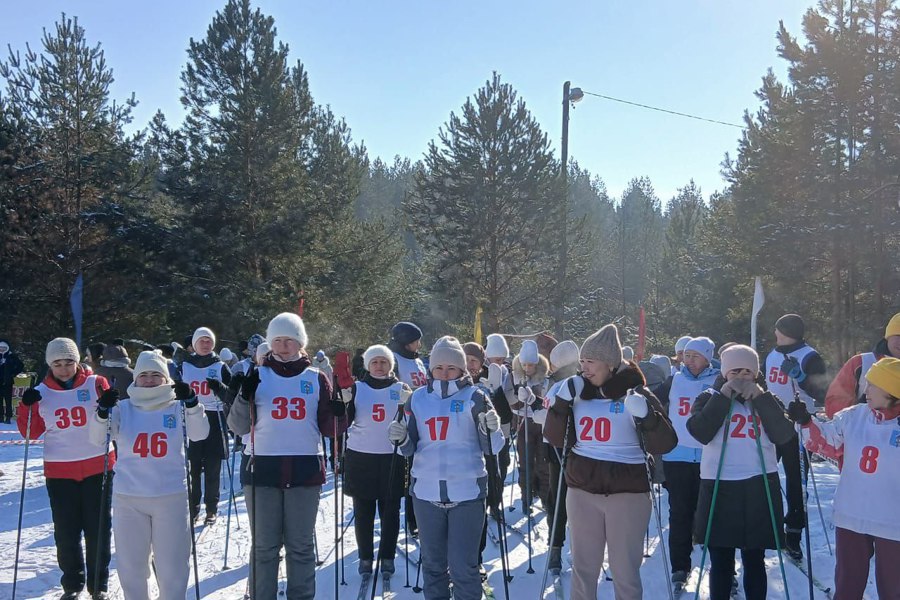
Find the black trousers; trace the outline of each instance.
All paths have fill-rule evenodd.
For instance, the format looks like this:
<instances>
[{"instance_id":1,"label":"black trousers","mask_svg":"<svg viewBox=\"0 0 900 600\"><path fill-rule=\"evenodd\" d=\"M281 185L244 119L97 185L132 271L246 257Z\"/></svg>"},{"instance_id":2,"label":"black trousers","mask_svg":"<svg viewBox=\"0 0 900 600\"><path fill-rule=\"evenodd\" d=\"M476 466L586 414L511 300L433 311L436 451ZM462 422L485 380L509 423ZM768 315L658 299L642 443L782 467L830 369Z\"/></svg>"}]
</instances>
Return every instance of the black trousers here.
<instances>
[{"instance_id":1,"label":"black trousers","mask_svg":"<svg viewBox=\"0 0 900 600\"><path fill-rule=\"evenodd\" d=\"M8 389L0 389L0 415L0 421L6 421L14 419L12 404L12 388Z\"/></svg>"},{"instance_id":2,"label":"black trousers","mask_svg":"<svg viewBox=\"0 0 900 600\"><path fill-rule=\"evenodd\" d=\"M376 500L353 498L355 520L354 527L359 556L360 560L374 560L374 526L376 507L380 521L379 557L383 560L395 558L397 542L400 528L400 497Z\"/></svg>"},{"instance_id":3,"label":"black trousers","mask_svg":"<svg viewBox=\"0 0 900 600\"><path fill-rule=\"evenodd\" d=\"M545 454L549 469L549 492L547 496L547 514L551 520L555 510L558 510L555 530L551 543L551 547L562 547L565 540L565 531L567 523L566 500L568 490L564 474L561 479L560 502L558 509L556 507L556 500L557 488L560 483L560 465L558 452L563 452L545 443ZM551 531L554 524L548 521Z\"/></svg>"},{"instance_id":4,"label":"black trousers","mask_svg":"<svg viewBox=\"0 0 900 600\"><path fill-rule=\"evenodd\" d=\"M113 473L110 472L104 501L101 492L103 474L98 474L79 481L68 479L48 478L46 482L54 528L54 539L57 550L57 560L62 573L60 582L65 592L81 592L87 586L89 594L93 595L95 575L99 570L99 591L107 591L110 557L111 507ZM86 557L82 549L81 537L84 536ZM100 564L97 564L98 542L100 547Z\"/></svg>"},{"instance_id":5,"label":"black trousers","mask_svg":"<svg viewBox=\"0 0 900 600\"><path fill-rule=\"evenodd\" d=\"M693 547L692 535L694 516L697 507L700 485L700 463L693 463L673 461L663 461L663 465L669 501L669 521L670 525L669 540L669 547L672 572L681 571L691 571L691 554Z\"/></svg>"},{"instance_id":6,"label":"black trousers","mask_svg":"<svg viewBox=\"0 0 900 600\"><path fill-rule=\"evenodd\" d=\"M191 441L189 445L189 456L191 480L191 511L199 510L202 495L207 512L216 513L220 497L221 472L222 460L226 458L226 444L221 424L224 420L223 413L212 411L205 411L210 426L208 438L198 442ZM192 517L197 513L192 512Z\"/></svg>"},{"instance_id":7,"label":"black trousers","mask_svg":"<svg viewBox=\"0 0 900 600\"><path fill-rule=\"evenodd\" d=\"M735 572L735 548L715 547L709 547L710 561L710 600L731 600L731 586ZM766 550L760 549L741 549L743 568L743 583L746 600L765 600L767 593L767 578L764 559Z\"/></svg>"},{"instance_id":8,"label":"black trousers","mask_svg":"<svg viewBox=\"0 0 900 600\"><path fill-rule=\"evenodd\" d=\"M786 486L785 493L787 501L787 510L784 521L786 530L800 532L806 525L803 497L799 441L796 436L787 442L776 447L777 454L782 463L784 469ZM804 461L809 459L804 449Z\"/></svg>"}]
</instances>

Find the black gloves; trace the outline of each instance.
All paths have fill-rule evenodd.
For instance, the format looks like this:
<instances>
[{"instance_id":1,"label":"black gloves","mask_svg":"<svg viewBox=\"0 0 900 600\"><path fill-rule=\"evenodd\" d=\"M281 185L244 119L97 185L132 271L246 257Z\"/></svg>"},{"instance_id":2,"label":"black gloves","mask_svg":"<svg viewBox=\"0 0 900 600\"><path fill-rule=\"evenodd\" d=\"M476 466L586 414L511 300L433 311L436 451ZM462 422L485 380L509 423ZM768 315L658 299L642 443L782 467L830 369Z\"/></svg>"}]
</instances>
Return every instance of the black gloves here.
<instances>
[{"instance_id":1,"label":"black gloves","mask_svg":"<svg viewBox=\"0 0 900 600\"><path fill-rule=\"evenodd\" d=\"M184 404L185 408L192 408L198 405L199 400L194 392L191 388L190 385L180 380L173 385L176 399L185 403Z\"/></svg>"},{"instance_id":2,"label":"black gloves","mask_svg":"<svg viewBox=\"0 0 900 600\"><path fill-rule=\"evenodd\" d=\"M36 403L42 399L40 392L35 388L29 388L25 390L21 399L21 403L29 407Z\"/></svg>"},{"instance_id":3,"label":"black gloves","mask_svg":"<svg viewBox=\"0 0 900 600\"><path fill-rule=\"evenodd\" d=\"M240 391L244 381L246 380L246 376L243 372L239 372L232 375L228 388L233 394L237 395Z\"/></svg>"},{"instance_id":4,"label":"black gloves","mask_svg":"<svg viewBox=\"0 0 900 600\"><path fill-rule=\"evenodd\" d=\"M113 388L105 390L98 400L98 405L101 409L105 409L107 412L117 404L119 399L119 394L117 390Z\"/></svg>"},{"instance_id":5,"label":"black gloves","mask_svg":"<svg viewBox=\"0 0 900 600\"><path fill-rule=\"evenodd\" d=\"M244 378L241 387L241 396L248 402L255 397L256 391L260 382L258 371L254 371L252 375Z\"/></svg>"},{"instance_id":6,"label":"black gloves","mask_svg":"<svg viewBox=\"0 0 900 600\"><path fill-rule=\"evenodd\" d=\"M801 425L802 426L808 424L811 420L811 416L804 401L794 400L788 406L787 413L790 420Z\"/></svg>"},{"instance_id":7,"label":"black gloves","mask_svg":"<svg viewBox=\"0 0 900 600\"><path fill-rule=\"evenodd\" d=\"M206 381L208 384L209 388L214 394L219 395L225 386L222 382L216 379L212 378L207 378Z\"/></svg>"},{"instance_id":8,"label":"black gloves","mask_svg":"<svg viewBox=\"0 0 900 600\"><path fill-rule=\"evenodd\" d=\"M789 377L796 380L800 380L802 375L802 371L799 363L795 357L786 356L781 365L780 370Z\"/></svg>"},{"instance_id":9,"label":"black gloves","mask_svg":"<svg viewBox=\"0 0 900 600\"><path fill-rule=\"evenodd\" d=\"M346 413L346 405L343 401L335 400L330 400L330 407L333 413L337 417L343 417Z\"/></svg>"}]
</instances>

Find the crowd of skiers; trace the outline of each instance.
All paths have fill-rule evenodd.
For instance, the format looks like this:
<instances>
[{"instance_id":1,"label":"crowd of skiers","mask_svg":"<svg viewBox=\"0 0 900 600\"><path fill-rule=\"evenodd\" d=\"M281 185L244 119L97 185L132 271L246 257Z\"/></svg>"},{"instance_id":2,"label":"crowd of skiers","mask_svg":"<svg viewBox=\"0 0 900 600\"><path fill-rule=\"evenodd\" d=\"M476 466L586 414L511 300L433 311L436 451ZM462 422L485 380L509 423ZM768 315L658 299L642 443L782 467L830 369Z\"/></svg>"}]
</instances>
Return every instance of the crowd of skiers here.
<instances>
[{"instance_id":1,"label":"crowd of skiers","mask_svg":"<svg viewBox=\"0 0 900 600\"><path fill-rule=\"evenodd\" d=\"M728 599L736 588L735 551L741 550L745 598L755 600L767 597L766 550L776 550L799 562L803 556L801 533L807 524L804 490L812 452L839 461L843 468L834 501L836 556L834 599L862 599L873 554L879 598L900 598L900 525L892 504L900 488L900 313L891 319L875 351L852 357L829 387L823 359L805 340L804 320L791 313L775 322L776 347L762 361L753 348L735 343L717 347L711 338L685 336L677 341L674 357L656 356L638 363L611 323L578 344L544 336L524 340L514 358L504 335L490 334L484 347L447 336L435 340L425 363L421 357L422 331L411 322L396 323L387 344L361 349L338 373L322 351L311 355L305 325L298 315L283 312L270 320L265 335L251 335L240 361L227 347L216 353L216 335L202 326L183 344L142 351L132 367L122 344L89 347L92 366L85 365L74 341L57 337L46 346L47 376L24 392L17 414L18 429L29 441L44 436L44 465L64 600L76 600L84 589L96 600L108 598L111 532L115 537L118 575L126 600L148 600L151 555L161 600L183 599L188 588L194 521L215 522L219 505L220 473L232 447L242 449L239 477L251 522L249 597L268 600L277 598L280 554L285 556L287 600L327 596L316 592L314 529L327 468L326 437L331 441L331 467L353 505L360 575L391 577L405 500L406 528L419 538L425 599L480 600L484 576L481 564L489 525L503 522L502 491L515 445L522 513L545 509L551 534L545 572L558 576L567 539L572 562L571 599L594 600L605 559L617 600L642 599L641 568L644 538L654 509L659 520L658 482L668 491L670 575L673 594L691 579L695 546L701 544L700 577L708 554L711 600ZM784 463L787 512L783 506L777 461ZM530 573L532 519L526 518ZM0 361L9 360L9 345L0 341ZM381 535L375 548L376 513Z\"/></svg>"}]
</instances>

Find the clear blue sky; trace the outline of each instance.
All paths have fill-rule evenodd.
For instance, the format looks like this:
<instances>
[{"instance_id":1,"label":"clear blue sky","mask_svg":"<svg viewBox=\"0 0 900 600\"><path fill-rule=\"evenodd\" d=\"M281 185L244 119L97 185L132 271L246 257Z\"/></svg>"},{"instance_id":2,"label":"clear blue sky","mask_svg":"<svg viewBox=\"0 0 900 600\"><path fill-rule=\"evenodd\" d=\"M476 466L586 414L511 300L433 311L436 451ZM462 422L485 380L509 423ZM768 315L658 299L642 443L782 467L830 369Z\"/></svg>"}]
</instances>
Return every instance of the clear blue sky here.
<instances>
[{"instance_id":1,"label":"clear blue sky","mask_svg":"<svg viewBox=\"0 0 900 600\"><path fill-rule=\"evenodd\" d=\"M814 0L572 0L565 2L526 0L478 0L330 1L256 0L255 5L274 17L280 39L289 45L292 61L299 59L306 65L314 98L347 119L355 140L365 142L371 157L406 156L418 161L443 122L496 71L518 90L559 151L562 84L567 79L583 90L740 124L744 110L758 108L754 92L769 66L783 77L785 64L777 57L775 35L780 19L798 36L802 15ZM50 28L62 11L78 17L91 42L101 42L116 78L112 96L120 100L134 92L139 103L134 124L143 128L158 108L173 122L181 122L179 76L190 37L202 39L213 16L225 0L161 0L137 2L102 0L42 0L6 4L0 26L0 41L17 49L39 46L42 27ZM570 126L570 154L583 166L604 179L612 195L618 197L632 177L648 175L663 203L693 177L707 195L726 186L719 172L725 152L734 153L741 130L661 114L588 96L573 110Z\"/></svg>"}]
</instances>

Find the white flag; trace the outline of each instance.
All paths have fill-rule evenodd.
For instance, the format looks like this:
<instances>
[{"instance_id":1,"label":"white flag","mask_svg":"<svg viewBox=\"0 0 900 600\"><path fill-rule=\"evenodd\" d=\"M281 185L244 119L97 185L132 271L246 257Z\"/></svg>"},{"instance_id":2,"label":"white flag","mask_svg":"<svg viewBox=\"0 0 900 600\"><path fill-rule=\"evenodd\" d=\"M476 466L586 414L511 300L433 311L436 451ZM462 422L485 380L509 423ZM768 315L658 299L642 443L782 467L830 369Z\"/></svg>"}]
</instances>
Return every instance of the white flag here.
<instances>
[{"instance_id":1,"label":"white flag","mask_svg":"<svg viewBox=\"0 0 900 600\"><path fill-rule=\"evenodd\" d=\"M765 302L765 298L761 281L761 279L758 275L755 279L755 286L751 317L751 347L756 349L757 316L761 310Z\"/></svg>"}]
</instances>

